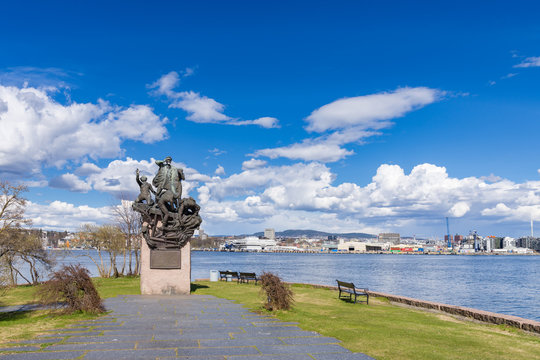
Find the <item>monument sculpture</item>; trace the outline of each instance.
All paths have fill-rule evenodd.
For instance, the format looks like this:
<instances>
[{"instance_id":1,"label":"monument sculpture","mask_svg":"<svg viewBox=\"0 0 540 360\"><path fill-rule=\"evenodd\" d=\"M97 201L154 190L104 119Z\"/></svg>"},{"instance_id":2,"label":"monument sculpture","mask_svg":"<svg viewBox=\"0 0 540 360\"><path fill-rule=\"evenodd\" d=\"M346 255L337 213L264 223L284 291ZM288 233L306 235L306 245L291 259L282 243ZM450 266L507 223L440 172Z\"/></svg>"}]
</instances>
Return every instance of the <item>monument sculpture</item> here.
<instances>
[{"instance_id":1,"label":"monument sculpture","mask_svg":"<svg viewBox=\"0 0 540 360\"><path fill-rule=\"evenodd\" d=\"M139 177L139 169L136 173L136 180L140 187L140 193L133 205L133 209L141 214L143 222L142 233L150 249L181 249L191 238L202 222L199 213L200 208L192 197L181 199L182 191L181 181L185 179L183 170L175 167L171 164L172 158L168 156L162 161L155 161L160 168L151 183L158 189L154 190L151 184L147 182L145 176ZM155 194L155 201L152 200L151 193Z\"/></svg>"},{"instance_id":2,"label":"monument sculpture","mask_svg":"<svg viewBox=\"0 0 540 360\"><path fill-rule=\"evenodd\" d=\"M155 161L160 168L150 184L145 176L141 176L138 168L136 172L136 181L140 188L140 193L133 204L133 209L141 214L142 220L142 234L145 240L141 247L141 293L146 294L189 294L191 270L189 241L202 222L199 212L200 207L192 197L182 198L182 180L186 180L182 169L172 165L172 158L169 156L162 160Z\"/></svg>"}]
</instances>

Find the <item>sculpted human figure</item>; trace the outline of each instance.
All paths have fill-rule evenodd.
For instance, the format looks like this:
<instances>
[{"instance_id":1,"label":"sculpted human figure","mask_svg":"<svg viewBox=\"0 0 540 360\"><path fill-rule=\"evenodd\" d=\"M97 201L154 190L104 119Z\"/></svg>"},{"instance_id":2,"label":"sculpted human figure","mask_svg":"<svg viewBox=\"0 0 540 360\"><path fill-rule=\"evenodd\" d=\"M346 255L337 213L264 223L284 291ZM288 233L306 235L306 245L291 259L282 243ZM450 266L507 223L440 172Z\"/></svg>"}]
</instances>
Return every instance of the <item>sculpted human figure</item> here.
<instances>
[{"instance_id":1,"label":"sculpted human figure","mask_svg":"<svg viewBox=\"0 0 540 360\"><path fill-rule=\"evenodd\" d=\"M151 196L151 193L156 194L156 193L153 188L152 185L147 182L147 177L143 175L143 176L139 177L140 173L138 168L136 171L136 180L140 188L140 193L137 198L135 202L138 203L142 203L144 199L148 205L152 205L154 203Z\"/></svg>"},{"instance_id":2,"label":"sculpted human figure","mask_svg":"<svg viewBox=\"0 0 540 360\"><path fill-rule=\"evenodd\" d=\"M159 167L158 173L156 175L153 180L153 184L157 188L156 195L156 200L159 207L164 215L162 221L162 227L166 226L170 216L169 211L179 208L179 200L182 194L182 187L181 180L185 180L182 168L178 169L171 164L172 159L169 155L162 161L159 160L155 162Z\"/></svg>"},{"instance_id":3,"label":"sculpted human figure","mask_svg":"<svg viewBox=\"0 0 540 360\"><path fill-rule=\"evenodd\" d=\"M152 249L180 249L189 242L195 230L200 226L202 219L199 214L200 208L194 199L190 197L182 199L182 180L185 180L183 170L172 165L172 159L169 155L163 160L154 161L159 168L150 185L145 176L140 176L138 168L136 172L136 180L140 187L140 193L131 208L141 214L142 232L148 246ZM156 194L153 202L151 193Z\"/></svg>"}]
</instances>

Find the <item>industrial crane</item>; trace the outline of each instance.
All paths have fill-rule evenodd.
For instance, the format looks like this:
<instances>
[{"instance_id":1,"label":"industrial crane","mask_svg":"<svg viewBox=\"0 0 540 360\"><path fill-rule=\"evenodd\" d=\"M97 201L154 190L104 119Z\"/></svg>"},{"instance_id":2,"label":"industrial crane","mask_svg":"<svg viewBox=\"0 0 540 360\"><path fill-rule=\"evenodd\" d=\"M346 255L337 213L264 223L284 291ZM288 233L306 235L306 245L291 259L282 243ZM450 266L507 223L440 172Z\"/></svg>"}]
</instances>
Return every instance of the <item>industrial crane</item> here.
<instances>
[{"instance_id":1,"label":"industrial crane","mask_svg":"<svg viewBox=\"0 0 540 360\"><path fill-rule=\"evenodd\" d=\"M452 248L451 237L449 227L449 220L447 216L446 219L447 235L447 246L448 248Z\"/></svg>"}]
</instances>

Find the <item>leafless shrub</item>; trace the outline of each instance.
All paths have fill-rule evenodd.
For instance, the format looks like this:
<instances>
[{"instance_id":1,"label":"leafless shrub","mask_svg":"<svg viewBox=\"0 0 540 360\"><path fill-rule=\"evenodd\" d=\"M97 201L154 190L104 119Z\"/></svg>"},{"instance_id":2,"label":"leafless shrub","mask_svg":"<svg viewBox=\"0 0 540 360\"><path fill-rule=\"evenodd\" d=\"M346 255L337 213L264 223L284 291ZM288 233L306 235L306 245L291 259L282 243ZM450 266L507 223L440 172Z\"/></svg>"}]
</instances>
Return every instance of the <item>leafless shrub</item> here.
<instances>
[{"instance_id":1,"label":"leafless shrub","mask_svg":"<svg viewBox=\"0 0 540 360\"><path fill-rule=\"evenodd\" d=\"M272 273L265 272L260 276L261 286L261 292L265 295L267 300L264 304L265 308L270 311L277 310L288 310L292 305L293 301L293 293L289 287L276 275Z\"/></svg>"},{"instance_id":2,"label":"leafless shrub","mask_svg":"<svg viewBox=\"0 0 540 360\"><path fill-rule=\"evenodd\" d=\"M92 313L100 313L105 311L102 301L89 275L89 271L85 268L79 265L68 265L53 273L51 279L43 284L39 289L37 293L38 297L42 303L55 305L61 303L65 304L64 312L69 313L80 311L84 311Z\"/></svg>"}]
</instances>

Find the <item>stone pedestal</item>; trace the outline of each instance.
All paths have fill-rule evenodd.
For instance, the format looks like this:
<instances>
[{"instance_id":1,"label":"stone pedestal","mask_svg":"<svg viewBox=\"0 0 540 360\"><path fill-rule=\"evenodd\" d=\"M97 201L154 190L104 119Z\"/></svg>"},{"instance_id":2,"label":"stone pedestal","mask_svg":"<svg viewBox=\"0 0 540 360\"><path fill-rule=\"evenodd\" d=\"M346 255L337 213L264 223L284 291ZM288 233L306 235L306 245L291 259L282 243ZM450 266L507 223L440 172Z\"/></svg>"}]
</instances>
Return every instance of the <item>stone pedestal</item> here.
<instances>
[{"instance_id":1,"label":"stone pedestal","mask_svg":"<svg viewBox=\"0 0 540 360\"><path fill-rule=\"evenodd\" d=\"M180 268L165 268L167 263L175 263L170 261L171 256L176 256L172 253L162 254L156 252L157 250L151 250L143 239L141 246L141 278L140 283L141 289L141 293L147 295L159 295L190 294L191 272L191 255L189 242L181 249ZM161 259L165 260L166 264L160 263ZM152 268L151 267L151 255L152 257Z\"/></svg>"}]
</instances>

